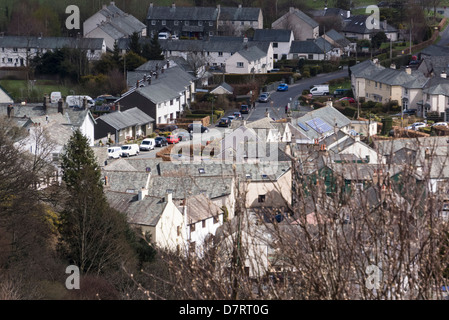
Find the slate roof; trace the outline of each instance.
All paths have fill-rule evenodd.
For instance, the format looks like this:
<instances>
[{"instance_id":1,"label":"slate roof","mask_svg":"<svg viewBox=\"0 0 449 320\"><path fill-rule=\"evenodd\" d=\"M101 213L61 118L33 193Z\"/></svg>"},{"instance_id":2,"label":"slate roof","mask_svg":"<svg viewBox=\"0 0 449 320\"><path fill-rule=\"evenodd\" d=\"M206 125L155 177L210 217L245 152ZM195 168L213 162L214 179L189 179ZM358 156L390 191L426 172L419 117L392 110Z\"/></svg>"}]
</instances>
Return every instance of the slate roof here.
<instances>
[{"instance_id":1,"label":"slate roof","mask_svg":"<svg viewBox=\"0 0 449 320\"><path fill-rule=\"evenodd\" d=\"M305 22L310 26L313 28L318 27L319 25L314 19L310 17L302 11L297 9L295 9L293 13L296 16Z\"/></svg>"},{"instance_id":2,"label":"slate roof","mask_svg":"<svg viewBox=\"0 0 449 320\"><path fill-rule=\"evenodd\" d=\"M348 33L367 34L374 34L380 31L387 33L398 32L398 30L387 23L386 29L384 26L384 21L380 21L380 27L375 29L376 28L367 28L366 21L369 16L363 15L356 15L351 17L344 20L345 23L343 29L342 27L342 32Z\"/></svg>"},{"instance_id":3,"label":"slate roof","mask_svg":"<svg viewBox=\"0 0 449 320\"><path fill-rule=\"evenodd\" d=\"M290 49L290 53L297 53L318 54L323 54L328 52L332 50L334 48L333 47L329 42L322 38L319 38L314 40L296 41L292 41Z\"/></svg>"},{"instance_id":4,"label":"slate roof","mask_svg":"<svg viewBox=\"0 0 449 320\"><path fill-rule=\"evenodd\" d=\"M258 21L261 10L260 8L246 7L220 7L220 13L218 19L222 21Z\"/></svg>"},{"instance_id":5,"label":"slate roof","mask_svg":"<svg viewBox=\"0 0 449 320\"><path fill-rule=\"evenodd\" d=\"M198 194L200 195L193 196L186 199L186 203L188 207L187 215L189 224L194 223L216 216L223 213L220 207L211 201L206 197L202 194Z\"/></svg>"},{"instance_id":6,"label":"slate roof","mask_svg":"<svg viewBox=\"0 0 449 320\"><path fill-rule=\"evenodd\" d=\"M425 93L435 95L440 95L449 96L449 79L440 77L441 76L437 76L430 79L429 80L426 84L425 88L423 89L423 93Z\"/></svg>"},{"instance_id":7,"label":"slate roof","mask_svg":"<svg viewBox=\"0 0 449 320\"><path fill-rule=\"evenodd\" d=\"M256 29L254 33L253 40L256 41L282 42L289 42L291 38L293 38L291 30L277 29Z\"/></svg>"},{"instance_id":8,"label":"slate roof","mask_svg":"<svg viewBox=\"0 0 449 320\"><path fill-rule=\"evenodd\" d=\"M134 126L147 124L153 122L154 119L139 109L140 108L135 107L122 112L120 111L113 112L102 115L98 119L103 121L112 127L118 130L123 129Z\"/></svg>"},{"instance_id":9,"label":"slate roof","mask_svg":"<svg viewBox=\"0 0 449 320\"><path fill-rule=\"evenodd\" d=\"M86 38L64 37L42 37L20 36L2 36L0 39L0 47L5 48L33 48L50 49L54 50L64 48L79 48L85 50L102 50L103 46L104 40L103 38Z\"/></svg>"},{"instance_id":10,"label":"slate roof","mask_svg":"<svg viewBox=\"0 0 449 320\"><path fill-rule=\"evenodd\" d=\"M119 102L122 98L133 92L136 92L156 104L177 98L181 92L185 91L187 88L195 78L194 77L177 66L175 66L164 70L164 73L159 73L158 77L153 76L151 80L151 84L145 83L143 87L135 88L137 80L143 79L143 75L149 72L144 72L144 71L129 73L130 77L127 81L129 86L135 86L115 102Z\"/></svg>"},{"instance_id":11,"label":"slate roof","mask_svg":"<svg viewBox=\"0 0 449 320\"><path fill-rule=\"evenodd\" d=\"M156 226L166 207L167 203L163 201L161 197L157 198L153 197L146 197L140 201L137 199L137 195L118 192L107 191L105 194L108 202L110 206L127 215L128 223L149 226Z\"/></svg>"},{"instance_id":12,"label":"slate roof","mask_svg":"<svg viewBox=\"0 0 449 320\"><path fill-rule=\"evenodd\" d=\"M160 6L150 6L148 10L147 17L148 20L154 20L152 19L163 20L175 20L184 21L186 20L191 21L195 20L210 21L210 20L215 21L218 19L218 8L214 7L174 7L170 6L166 7Z\"/></svg>"},{"instance_id":13,"label":"slate roof","mask_svg":"<svg viewBox=\"0 0 449 320\"><path fill-rule=\"evenodd\" d=\"M212 90L210 91L212 92L216 89L220 87L225 89L227 91L232 94L234 90L232 86L225 82L223 82L217 86Z\"/></svg>"},{"instance_id":14,"label":"slate roof","mask_svg":"<svg viewBox=\"0 0 449 320\"><path fill-rule=\"evenodd\" d=\"M352 43L340 33L333 29L329 31L324 34L334 41L340 46L344 48L348 46Z\"/></svg>"},{"instance_id":15,"label":"slate roof","mask_svg":"<svg viewBox=\"0 0 449 320\"><path fill-rule=\"evenodd\" d=\"M23 118L30 118L35 122L38 118L45 119L45 115L49 115L50 117L53 115L58 115L58 111L57 107L53 106L48 106L46 112L44 109L42 104L26 104L28 105L13 104L14 110L14 116L16 119ZM90 114L89 110L85 110L70 108L65 107L64 110L64 115L60 118L62 123L76 127L76 128L81 126L85 118L88 113ZM0 104L0 115L7 116L7 108L8 104Z\"/></svg>"},{"instance_id":16,"label":"slate roof","mask_svg":"<svg viewBox=\"0 0 449 320\"><path fill-rule=\"evenodd\" d=\"M180 176L155 176L150 179L149 194L151 196L160 197L164 197L167 192L171 191L173 195L173 199L184 199L188 197L203 194L210 199L213 199L230 195L234 184L234 179L230 177L214 177L187 176L184 175Z\"/></svg>"},{"instance_id":17,"label":"slate roof","mask_svg":"<svg viewBox=\"0 0 449 320\"><path fill-rule=\"evenodd\" d=\"M355 77L362 78L380 70L382 70L386 68L382 66L375 63L371 60L370 61L369 59L350 67L351 72Z\"/></svg>"},{"instance_id":18,"label":"slate roof","mask_svg":"<svg viewBox=\"0 0 449 320\"><path fill-rule=\"evenodd\" d=\"M331 134L336 130L346 126L350 124L352 120L350 120L335 108L331 106L327 106L312 111L297 119L292 120L293 124L302 134L310 139L316 139L322 137L322 134L320 134L316 131L306 124L306 122L315 118L320 118L331 127L335 130L330 131ZM298 122L301 122L309 130L305 130L298 125Z\"/></svg>"},{"instance_id":19,"label":"slate roof","mask_svg":"<svg viewBox=\"0 0 449 320\"><path fill-rule=\"evenodd\" d=\"M237 52L248 61L255 61L260 59L264 57L266 57L266 52L263 51L256 46L252 46L243 49Z\"/></svg>"},{"instance_id":20,"label":"slate roof","mask_svg":"<svg viewBox=\"0 0 449 320\"><path fill-rule=\"evenodd\" d=\"M419 52L420 55L433 56L445 56L449 55L449 47L437 45L435 44L430 44L432 45L428 46Z\"/></svg>"},{"instance_id":21,"label":"slate roof","mask_svg":"<svg viewBox=\"0 0 449 320\"><path fill-rule=\"evenodd\" d=\"M105 186L105 190L134 194L137 194L142 188L147 186L147 182L149 178L149 174L144 172L132 171L115 171L109 170L104 173L103 178L107 177L107 186Z\"/></svg>"}]
</instances>

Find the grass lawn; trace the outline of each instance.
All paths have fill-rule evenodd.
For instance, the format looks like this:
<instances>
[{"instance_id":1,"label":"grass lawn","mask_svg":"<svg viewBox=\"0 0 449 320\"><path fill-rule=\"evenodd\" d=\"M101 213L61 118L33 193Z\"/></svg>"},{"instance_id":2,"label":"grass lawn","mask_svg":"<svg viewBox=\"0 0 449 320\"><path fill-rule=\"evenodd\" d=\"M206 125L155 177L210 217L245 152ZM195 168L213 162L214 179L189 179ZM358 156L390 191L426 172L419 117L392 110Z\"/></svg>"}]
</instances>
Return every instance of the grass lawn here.
<instances>
[{"instance_id":1,"label":"grass lawn","mask_svg":"<svg viewBox=\"0 0 449 320\"><path fill-rule=\"evenodd\" d=\"M351 82L349 78L347 77L339 79L338 79L331 82L329 86L329 91L331 95L336 89L347 89L351 90Z\"/></svg>"},{"instance_id":2,"label":"grass lawn","mask_svg":"<svg viewBox=\"0 0 449 320\"><path fill-rule=\"evenodd\" d=\"M16 102L26 101L31 103L34 102L42 102L45 94L49 95L54 91L60 91L63 96L66 96L70 94L70 88L59 84L57 82L45 80L37 80L29 81L27 85L27 80L0 80L0 84L13 99Z\"/></svg>"}]
</instances>

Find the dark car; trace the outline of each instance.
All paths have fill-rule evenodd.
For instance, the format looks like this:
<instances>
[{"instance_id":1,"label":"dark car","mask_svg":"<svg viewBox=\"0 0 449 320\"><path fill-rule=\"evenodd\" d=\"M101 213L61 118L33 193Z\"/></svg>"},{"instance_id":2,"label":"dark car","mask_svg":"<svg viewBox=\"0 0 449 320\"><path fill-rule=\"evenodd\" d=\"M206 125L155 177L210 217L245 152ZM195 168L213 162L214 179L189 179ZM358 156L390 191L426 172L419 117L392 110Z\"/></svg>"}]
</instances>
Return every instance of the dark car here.
<instances>
[{"instance_id":1,"label":"dark car","mask_svg":"<svg viewBox=\"0 0 449 320\"><path fill-rule=\"evenodd\" d=\"M195 124L193 123L188 125L188 131L189 133L193 133L202 132L200 133L208 132L209 130L209 129L201 124Z\"/></svg>"},{"instance_id":2,"label":"dark car","mask_svg":"<svg viewBox=\"0 0 449 320\"><path fill-rule=\"evenodd\" d=\"M168 142L166 138L160 136L155 138L155 146L158 147L168 146Z\"/></svg>"},{"instance_id":3,"label":"dark car","mask_svg":"<svg viewBox=\"0 0 449 320\"><path fill-rule=\"evenodd\" d=\"M171 132L176 130L177 128L178 130L178 126L174 125L168 125L164 127L160 130L163 132Z\"/></svg>"},{"instance_id":4,"label":"dark car","mask_svg":"<svg viewBox=\"0 0 449 320\"><path fill-rule=\"evenodd\" d=\"M230 119L226 118L222 118L218 124L219 127L230 127L231 123Z\"/></svg>"},{"instance_id":5,"label":"dark car","mask_svg":"<svg viewBox=\"0 0 449 320\"><path fill-rule=\"evenodd\" d=\"M240 113L243 114L248 114L249 112L249 106L247 105L241 105L240 109Z\"/></svg>"}]
</instances>

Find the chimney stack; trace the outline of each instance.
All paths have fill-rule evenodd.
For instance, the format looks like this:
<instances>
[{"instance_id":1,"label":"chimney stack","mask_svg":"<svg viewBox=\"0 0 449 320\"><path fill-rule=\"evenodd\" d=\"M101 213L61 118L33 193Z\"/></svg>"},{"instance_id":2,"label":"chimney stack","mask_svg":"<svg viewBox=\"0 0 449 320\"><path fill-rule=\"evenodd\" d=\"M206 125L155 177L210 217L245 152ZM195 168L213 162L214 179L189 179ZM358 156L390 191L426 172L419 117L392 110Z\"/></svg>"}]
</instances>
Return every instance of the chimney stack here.
<instances>
[{"instance_id":1,"label":"chimney stack","mask_svg":"<svg viewBox=\"0 0 449 320\"><path fill-rule=\"evenodd\" d=\"M82 103L82 109L85 110L87 109L87 99L88 98L84 97Z\"/></svg>"},{"instance_id":2,"label":"chimney stack","mask_svg":"<svg viewBox=\"0 0 449 320\"><path fill-rule=\"evenodd\" d=\"M440 75L442 79L443 78L447 78L447 74L445 70L443 70Z\"/></svg>"},{"instance_id":3,"label":"chimney stack","mask_svg":"<svg viewBox=\"0 0 449 320\"><path fill-rule=\"evenodd\" d=\"M148 197L148 189L147 189L144 187L142 187L138 194L138 199L139 201L144 200L147 195Z\"/></svg>"},{"instance_id":4,"label":"chimney stack","mask_svg":"<svg viewBox=\"0 0 449 320\"><path fill-rule=\"evenodd\" d=\"M172 201L172 193L170 192L166 192L165 199L165 203L173 202Z\"/></svg>"},{"instance_id":5,"label":"chimney stack","mask_svg":"<svg viewBox=\"0 0 449 320\"><path fill-rule=\"evenodd\" d=\"M62 98L60 98L58 102L58 113L64 114L64 102Z\"/></svg>"},{"instance_id":6,"label":"chimney stack","mask_svg":"<svg viewBox=\"0 0 449 320\"><path fill-rule=\"evenodd\" d=\"M172 8L175 9L176 7L175 2L172 3Z\"/></svg>"},{"instance_id":7,"label":"chimney stack","mask_svg":"<svg viewBox=\"0 0 449 320\"><path fill-rule=\"evenodd\" d=\"M7 108L7 114L8 118L13 118L14 116L14 107L11 105L10 104Z\"/></svg>"},{"instance_id":8,"label":"chimney stack","mask_svg":"<svg viewBox=\"0 0 449 320\"><path fill-rule=\"evenodd\" d=\"M411 68L410 67L406 67L405 70L407 74L411 75Z\"/></svg>"}]
</instances>

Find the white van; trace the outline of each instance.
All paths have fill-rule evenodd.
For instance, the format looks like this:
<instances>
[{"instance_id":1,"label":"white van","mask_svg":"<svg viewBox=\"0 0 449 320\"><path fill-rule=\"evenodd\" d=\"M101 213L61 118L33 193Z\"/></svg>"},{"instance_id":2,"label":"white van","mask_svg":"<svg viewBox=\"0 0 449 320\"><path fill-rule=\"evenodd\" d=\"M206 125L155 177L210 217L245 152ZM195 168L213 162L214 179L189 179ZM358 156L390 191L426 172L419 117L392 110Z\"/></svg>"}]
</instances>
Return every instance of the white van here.
<instances>
[{"instance_id":1,"label":"white van","mask_svg":"<svg viewBox=\"0 0 449 320\"><path fill-rule=\"evenodd\" d=\"M62 96L61 92L51 92L50 97L50 103L54 104L59 102L58 101L62 98Z\"/></svg>"},{"instance_id":2,"label":"white van","mask_svg":"<svg viewBox=\"0 0 449 320\"><path fill-rule=\"evenodd\" d=\"M66 104L70 107L82 108L84 98L86 98L87 102L87 107L90 108L96 105L95 104L94 100L89 96L83 95L71 95L66 97Z\"/></svg>"},{"instance_id":3,"label":"white van","mask_svg":"<svg viewBox=\"0 0 449 320\"><path fill-rule=\"evenodd\" d=\"M313 95L328 95L329 93L329 85L315 85L310 89L310 93Z\"/></svg>"},{"instance_id":4,"label":"white van","mask_svg":"<svg viewBox=\"0 0 449 320\"><path fill-rule=\"evenodd\" d=\"M121 148L121 155L122 157L126 157L135 156L139 154L139 146L136 144L129 144L127 145L123 145Z\"/></svg>"},{"instance_id":5,"label":"white van","mask_svg":"<svg viewBox=\"0 0 449 320\"><path fill-rule=\"evenodd\" d=\"M139 150L145 150L147 151L156 149L155 148L155 139L149 138L145 138L141 143L139 148L141 149Z\"/></svg>"},{"instance_id":6,"label":"white van","mask_svg":"<svg viewBox=\"0 0 449 320\"><path fill-rule=\"evenodd\" d=\"M108 151L108 158L112 158L116 159L120 158L122 152L121 147L109 147L107 151Z\"/></svg>"},{"instance_id":7,"label":"white van","mask_svg":"<svg viewBox=\"0 0 449 320\"><path fill-rule=\"evenodd\" d=\"M170 34L167 32L160 32L158 35L158 39L159 39L163 40L168 39L170 38Z\"/></svg>"}]
</instances>

